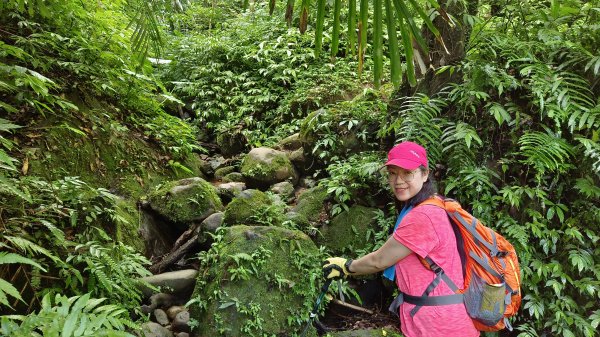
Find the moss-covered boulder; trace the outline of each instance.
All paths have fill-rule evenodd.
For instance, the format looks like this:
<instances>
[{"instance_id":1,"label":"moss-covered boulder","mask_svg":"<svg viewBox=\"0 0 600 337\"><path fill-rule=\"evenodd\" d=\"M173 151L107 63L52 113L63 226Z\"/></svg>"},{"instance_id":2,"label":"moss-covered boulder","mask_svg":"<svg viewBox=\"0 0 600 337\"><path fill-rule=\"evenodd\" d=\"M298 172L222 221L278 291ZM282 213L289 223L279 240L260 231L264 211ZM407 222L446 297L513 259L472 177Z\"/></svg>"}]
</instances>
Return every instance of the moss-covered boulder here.
<instances>
[{"instance_id":1,"label":"moss-covered boulder","mask_svg":"<svg viewBox=\"0 0 600 337\"><path fill-rule=\"evenodd\" d=\"M250 187L265 189L276 183L288 180L295 184L298 178L298 174L295 168L284 152L265 147L253 148L244 158L241 165L241 172Z\"/></svg>"},{"instance_id":2,"label":"moss-covered boulder","mask_svg":"<svg viewBox=\"0 0 600 337\"><path fill-rule=\"evenodd\" d=\"M157 190L147 196L147 204L151 209L170 221L177 223L190 223L202 220L213 213L222 210L223 206L215 188L209 183L203 179L199 178L189 178L167 183Z\"/></svg>"},{"instance_id":3,"label":"moss-covered boulder","mask_svg":"<svg viewBox=\"0 0 600 337\"><path fill-rule=\"evenodd\" d=\"M226 226L230 226L243 224L250 225L268 225L279 226L284 221L283 206L276 203L265 193L259 190L251 189L240 192L225 208L223 223Z\"/></svg>"},{"instance_id":4,"label":"moss-covered boulder","mask_svg":"<svg viewBox=\"0 0 600 337\"><path fill-rule=\"evenodd\" d=\"M293 207L292 211L304 217L310 222L314 224L320 222L322 219L327 217L324 206L327 199L329 198L325 187L321 186L318 186L307 190L299 195L297 204Z\"/></svg>"},{"instance_id":5,"label":"moss-covered boulder","mask_svg":"<svg viewBox=\"0 0 600 337\"><path fill-rule=\"evenodd\" d=\"M365 249L368 243L367 238L368 231L374 229L376 222L374 218L378 209L355 205L344 211L332 219L330 223L321 229L321 236L316 239L318 243L327 247L335 255L344 255L355 256L357 250Z\"/></svg>"},{"instance_id":6,"label":"moss-covered boulder","mask_svg":"<svg viewBox=\"0 0 600 337\"><path fill-rule=\"evenodd\" d=\"M223 132L216 136L216 142L220 150L221 154L227 157L230 157L236 154L242 153L246 151L248 147L248 141L245 135L240 131L237 130L232 132Z\"/></svg>"},{"instance_id":7,"label":"moss-covered boulder","mask_svg":"<svg viewBox=\"0 0 600 337\"><path fill-rule=\"evenodd\" d=\"M290 336L294 333L299 334L306 322L319 291L317 281L321 278L320 263L322 259L317 248L307 235L300 232L272 226L235 226L222 229L220 241L215 242L210 250L201 257L200 274L192 298L197 300L190 305L191 318L199 321L197 335L202 336ZM316 336L315 330L311 328L309 336Z\"/></svg>"}]
</instances>

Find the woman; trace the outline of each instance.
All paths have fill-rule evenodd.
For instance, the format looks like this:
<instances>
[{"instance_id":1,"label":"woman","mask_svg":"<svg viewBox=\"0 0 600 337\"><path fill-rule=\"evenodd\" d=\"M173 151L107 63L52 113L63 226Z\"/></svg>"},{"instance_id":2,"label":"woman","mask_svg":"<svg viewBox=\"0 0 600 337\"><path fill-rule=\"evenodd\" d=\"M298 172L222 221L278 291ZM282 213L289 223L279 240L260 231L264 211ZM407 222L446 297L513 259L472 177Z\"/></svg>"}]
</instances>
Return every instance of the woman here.
<instances>
[{"instance_id":1,"label":"woman","mask_svg":"<svg viewBox=\"0 0 600 337\"><path fill-rule=\"evenodd\" d=\"M406 296L422 296L436 277L435 273L425 267L420 260L427 257L441 267L449 278L460 288L464 284L461 261L456 245L456 238L451 225L444 209L431 205L418 205L423 201L436 195L435 184L430 176L426 150L418 144L411 142L404 142L397 145L389 151L386 166L389 178L388 182L395 196L404 206L394 233L380 249L358 259L354 260L337 257L327 259L322 268L327 279L351 275L358 275L376 273L394 265L397 287ZM406 337L433 336L473 337L479 336L462 302L438 306L417 306L406 301L400 304L399 312L402 332ZM445 282L440 282L430 291L428 296L442 296L455 294Z\"/></svg>"}]
</instances>

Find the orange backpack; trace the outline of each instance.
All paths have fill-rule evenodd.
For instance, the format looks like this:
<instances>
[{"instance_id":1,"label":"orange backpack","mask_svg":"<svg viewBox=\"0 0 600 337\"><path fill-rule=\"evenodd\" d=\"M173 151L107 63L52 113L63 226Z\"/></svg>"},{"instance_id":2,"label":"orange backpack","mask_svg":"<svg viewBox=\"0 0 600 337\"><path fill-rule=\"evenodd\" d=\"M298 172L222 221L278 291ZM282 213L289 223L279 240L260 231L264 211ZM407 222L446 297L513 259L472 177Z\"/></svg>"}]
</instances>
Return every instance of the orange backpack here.
<instances>
[{"instance_id":1,"label":"orange backpack","mask_svg":"<svg viewBox=\"0 0 600 337\"><path fill-rule=\"evenodd\" d=\"M397 307L401 301L417 305L411 312L412 317L423 306L456 304L463 302L477 329L481 331L496 331L506 328L513 331L508 319L516 314L521 304L520 279L520 271L517 256L513 246L503 237L491 229L485 226L478 220L462 208L457 201L437 197L425 200L419 205L434 205L444 209L449 217L456 235L458 249L463 263L464 288L458 288L435 262L428 257L422 259L422 263L437 275L421 296L412 296L401 293L392 305ZM427 296L442 280L457 294L444 296Z\"/></svg>"}]
</instances>

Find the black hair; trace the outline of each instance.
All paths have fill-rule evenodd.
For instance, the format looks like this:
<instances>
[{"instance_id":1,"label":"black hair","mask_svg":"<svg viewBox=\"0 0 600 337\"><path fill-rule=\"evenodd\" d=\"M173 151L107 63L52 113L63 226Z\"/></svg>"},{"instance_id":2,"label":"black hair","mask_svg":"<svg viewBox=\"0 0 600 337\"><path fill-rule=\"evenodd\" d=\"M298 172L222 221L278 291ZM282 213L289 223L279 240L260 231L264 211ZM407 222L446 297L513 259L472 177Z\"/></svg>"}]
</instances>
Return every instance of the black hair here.
<instances>
[{"instance_id":1,"label":"black hair","mask_svg":"<svg viewBox=\"0 0 600 337\"><path fill-rule=\"evenodd\" d=\"M414 196L403 204L408 205L413 207L437 194L437 185L433 176L433 174L430 170L427 181L423 183L421 190ZM422 165L419 168L422 174L427 172L427 168Z\"/></svg>"}]
</instances>

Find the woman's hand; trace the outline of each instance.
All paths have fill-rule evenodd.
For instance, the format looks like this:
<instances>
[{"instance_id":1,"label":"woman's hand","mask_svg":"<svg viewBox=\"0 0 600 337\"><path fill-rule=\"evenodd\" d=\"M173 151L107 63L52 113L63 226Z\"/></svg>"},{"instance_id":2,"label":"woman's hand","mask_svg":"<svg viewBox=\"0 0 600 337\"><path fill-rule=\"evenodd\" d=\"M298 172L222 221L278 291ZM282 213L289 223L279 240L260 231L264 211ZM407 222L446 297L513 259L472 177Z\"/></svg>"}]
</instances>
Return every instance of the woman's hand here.
<instances>
[{"instance_id":1,"label":"woman's hand","mask_svg":"<svg viewBox=\"0 0 600 337\"><path fill-rule=\"evenodd\" d=\"M353 260L351 259L347 259L339 257L334 257L326 259L323 263L323 267L322 268L325 279L336 279L344 277L344 278L353 273L349 270L351 264Z\"/></svg>"}]
</instances>

